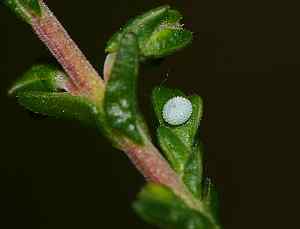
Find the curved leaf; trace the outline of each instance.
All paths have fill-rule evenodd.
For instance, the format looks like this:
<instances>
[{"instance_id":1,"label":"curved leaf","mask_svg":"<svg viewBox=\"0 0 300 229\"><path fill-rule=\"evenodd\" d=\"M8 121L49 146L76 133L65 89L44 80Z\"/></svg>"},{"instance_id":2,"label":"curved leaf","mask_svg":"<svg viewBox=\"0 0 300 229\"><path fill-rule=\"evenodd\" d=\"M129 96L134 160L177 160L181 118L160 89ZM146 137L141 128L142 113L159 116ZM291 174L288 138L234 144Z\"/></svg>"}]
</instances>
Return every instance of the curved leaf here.
<instances>
[{"instance_id":1,"label":"curved leaf","mask_svg":"<svg viewBox=\"0 0 300 229\"><path fill-rule=\"evenodd\" d=\"M138 44L140 49L141 59L150 58L160 58L171 54L180 49L184 47L191 42L192 38L192 33L184 29L179 23L183 16L177 11L172 9L168 6L162 6L149 11L135 18L130 20L121 30L114 34L107 44L106 51L111 53L117 51L120 45L121 37L125 34L129 32L134 33L137 37Z\"/></svg>"},{"instance_id":2,"label":"curved leaf","mask_svg":"<svg viewBox=\"0 0 300 229\"><path fill-rule=\"evenodd\" d=\"M39 0L3 0L2 2L10 8L11 8L14 13L15 13L24 20L28 22L29 22L31 17L34 16L41 16L41 9L40 5Z\"/></svg>"},{"instance_id":3,"label":"curved leaf","mask_svg":"<svg viewBox=\"0 0 300 229\"><path fill-rule=\"evenodd\" d=\"M179 23L173 24L167 23L163 24L153 32L152 36L148 39L143 48L143 55L148 57L159 58L167 56L183 48L189 44L192 40L192 32L185 30Z\"/></svg>"},{"instance_id":4,"label":"curved leaf","mask_svg":"<svg viewBox=\"0 0 300 229\"><path fill-rule=\"evenodd\" d=\"M198 212L187 207L172 191L165 187L159 185L153 184L148 184L142 191L139 195L137 200L133 206L136 212L146 221L150 223L158 226L164 229L217 229L216 225L212 224L205 216Z\"/></svg>"},{"instance_id":5,"label":"curved leaf","mask_svg":"<svg viewBox=\"0 0 300 229\"><path fill-rule=\"evenodd\" d=\"M18 93L17 96L18 102L27 109L33 112L54 117L59 118L63 118L73 120L77 120L87 125L95 125L95 122L99 113L97 108L93 103L88 102L86 98L77 96L73 96L67 93L40 92L32 91L34 92L26 92Z\"/></svg>"},{"instance_id":6,"label":"curved leaf","mask_svg":"<svg viewBox=\"0 0 300 229\"><path fill-rule=\"evenodd\" d=\"M143 138L139 126L139 113L137 105L137 90L136 83L137 85L139 51L136 36L132 32L124 35L120 42L120 46L115 58L110 74L110 78L107 84L104 103L104 108L108 121L112 127L116 129L137 143L143 143Z\"/></svg>"},{"instance_id":7,"label":"curved leaf","mask_svg":"<svg viewBox=\"0 0 300 229\"><path fill-rule=\"evenodd\" d=\"M203 202L205 205L208 211L212 213L211 214L216 223L219 224L219 195L215 185L212 182L210 178L206 178L205 182L204 183L203 198Z\"/></svg>"},{"instance_id":8,"label":"curved leaf","mask_svg":"<svg viewBox=\"0 0 300 229\"><path fill-rule=\"evenodd\" d=\"M88 125L95 125L96 120L98 117L98 108L85 97L75 96L72 95L67 92L63 92L66 87L67 82L69 82L67 76L57 67L50 65L35 65L23 74L21 78L15 82L12 88L10 89L9 94L17 97L18 102L26 108L33 112L58 118L73 119L78 120Z\"/></svg>"},{"instance_id":9,"label":"curved leaf","mask_svg":"<svg viewBox=\"0 0 300 229\"><path fill-rule=\"evenodd\" d=\"M189 156L189 151L186 147L176 135L170 129L170 128L164 126L160 126L157 131L158 139L160 146L163 152L166 156L171 165L175 171L179 174L183 174L184 168L185 165L190 155Z\"/></svg>"},{"instance_id":10,"label":"curved leaf","mask_svg":"<svg viewBox=\"0 0 300 229\"><path fill-rule=\"evenodd\" d=\"M127 33L130 32L136 34L138 41L143 43L144 40L151 35L151 34L166 16L167 12L170 7L168 6L163 6L156 8L149 11L141 15L129 20L128 22L120 31L116 32L108 42L106 48L106 52L115 52L118 50L122 36Z\"/></svg>"},{"instance_id":11,"label":"curved leaf","mask_svg":"<svg viewBox=\"0 0 300 229\"><path fill-rule=\"evenodd\" d=\"M203 148L201 144L197 143L193 148L193 149L185 166L183 178L183 180L186 185L193 194L193 195L199 199L201 199L202 195L202 190L203 170Z\"/></svg>"},{"instance_id":12,"label":"curved leaf","mask_svg":"<svg viewBox=\"0 0 300 229\"><path fill-rule=\"evenodd\" d=\"M68 79L65 73L55 66L51 65L39 64L41 65L36 65L32 67L24 73L22 77L16 81L9 91L9 94L12 95L26 91L32 91L57 92L65 89Z\"/></svg>"}]
</instances>

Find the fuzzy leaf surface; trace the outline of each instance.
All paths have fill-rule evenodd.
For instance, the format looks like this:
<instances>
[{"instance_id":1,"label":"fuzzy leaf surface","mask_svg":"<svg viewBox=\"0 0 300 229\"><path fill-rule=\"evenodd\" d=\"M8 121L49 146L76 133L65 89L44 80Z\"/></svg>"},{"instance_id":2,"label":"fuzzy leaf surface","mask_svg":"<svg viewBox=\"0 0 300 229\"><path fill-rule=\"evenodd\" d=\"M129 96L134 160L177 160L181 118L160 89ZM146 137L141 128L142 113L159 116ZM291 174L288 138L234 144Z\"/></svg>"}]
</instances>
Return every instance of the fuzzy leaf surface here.
<instances>
[{"instance_id":1,"label":"fuzzy leaf surface","mask_svg":"<svg viewBox=\"0 0 300 229\"><path fill-rule=\"evenodd\" d=\"M167 24L163 24L153 32L152 36L149 38L143 47L143 55L148 57L157 58L161 58L172 54L188 45L192 40L192 33L189 31L184 29L179 23L173 24L165 23Z\"/></svg>"},{"instance_id":2,"label":"fuzzy leaf surface","mask_svg":"<svg viewBox=\"0 0 300 229\"><path fill-rule=\"evenodd\" d=\"M41 114L58 118L71 119L78 120L88 125L95 125L96 120L98 117L98 110L97 106L84 97L74 96L64 91L65 86L68 79L65 73L58 68L52 65L43 65L36 65L32 67L21 76L13 85L9 92L9 95L16 96L19 103L30 111Z\"/></svg>"},{"instance_id":3,"label":"fuzzy leaf surface","mask_svg":"<svg viewBox=\"0 0 300 229\"><path fill-rule=\"evenodd\" d=\"M181 175L184 171L185 165L190 155L189 156L189 151L179 138L176 136L170 128L164 126L160 126L157 131L157 133L159 144L163 152L166 156L171 165L176 172Z\"/></svg>"},{"instance_id":4,"label":"fuzzy leaf surface","mask_svg":"<svg viewBox=\"0 0 300 229\"><path fill-rule=\"evenodd\" d=\"M135 35L131 33L126 33L120 41L120 46L117 53L110 73L110 77L106 89L104 105L107 119L111 127L116 129L132 140L138 143L143 143L143 138L139 126L139 113L137 103L137 82L139 62L139 50L137 40Z\"/></svg>"},{"instance_id":5,"label":"fuzzy leaf surface","mask_svg":"<svg viewBox=\"0 0 300 229\"><path fill-rule=\"evenodd\" d=\"M184 47L191 42L192 38L192 33L185 29L179 23L183 16L177 11L172 9L168 6L162 6L151 10L139 16L130 20L121 30L114 34L107 44L106 51L111 53L117 51L120 45L120 40L122 36L126 33L130 32L136 34L141 54L141 59L154 58L159 58L167 56Z\"/></svg>"},{"instance_id":6,"label":"fuzzy leaf surface","mask_svg":"<svg viewBox=\"0 0 300 229\"><path fill-rule=\"evenodd\" d=\"M139 195L137 200L133 205L136 212L146 221L161 228L166 229L212 229L217 228L206 217L199 212L189 208L169 189L159 185L153 184L148 184L142 191Z\"/></svg>"},{"instance_id":7,"label":"fuzzy leaf surface","mask_svg":"<svg viewBox=\"0 0 300 229\"><path fill-rule=\"evenodd\" d=\"M205 183L204 181L203 200L204 204L205 204L208 211L212 213L211 214L216 223L219 224L219 209L220 211L219 202L219 195L215 185L212 182L210 178L206 178Z\"/></svg>"},{"instance_id":8,"label":"fuzzy leaf surface","mask_svg":"<svg viewBox=\"0 0 300 229\"><path fill-rule=\"evenodd\" d=\"M27 109L33 112L57 118L69 119L70 120L77 120L85 124L90 126L95 125L96 119L99 114L96 106L89 102L85 98L77 96L73 96L67 93L43 92L39 92L34 91L30 92L23 92L17 94L17 99L19 103Z\"/></svg>"},{"instance_id":9,"label":"fuzzy leaf surface","mask_svg":"<svg viewBox=\"0 0 300 229\"><path fill-rule=\"evenodd\" d=\"M186 164L185 165L184 171L183 180L186 185L193 194L193 195L199 199L201 199L202 195L202 190L203 170L203 148L201 143L196 143L193 147L193 149Z\"/></svg>"},{"instance_id":10,"label":"fuzzy leaf surface","mask_svg":"<svg viewBox=\"0 0 300 229\"><path fill-rule=\"evenodd\" d=\"M24 20L28 22L30 22L31 17L34 16L41 16L41 9L40 4L38 0L2 0L2 2L10 8L16 15L20 17Z\"/></svg>"},{"instance_id":11,"label":"fuzzy leaf surface","mask_svg":"<svg viewBox=\"0 0 300 229\"><path fill-rule=\"evenodd\" d=\"M20 93L25 91L56 92L63 90L68 79L65 73L55 66L51 65L39 64L41 65L36 65L32 67L21 76L14 84L11 88L9 92L11 95Z\"/></svg>"}]
</instances>

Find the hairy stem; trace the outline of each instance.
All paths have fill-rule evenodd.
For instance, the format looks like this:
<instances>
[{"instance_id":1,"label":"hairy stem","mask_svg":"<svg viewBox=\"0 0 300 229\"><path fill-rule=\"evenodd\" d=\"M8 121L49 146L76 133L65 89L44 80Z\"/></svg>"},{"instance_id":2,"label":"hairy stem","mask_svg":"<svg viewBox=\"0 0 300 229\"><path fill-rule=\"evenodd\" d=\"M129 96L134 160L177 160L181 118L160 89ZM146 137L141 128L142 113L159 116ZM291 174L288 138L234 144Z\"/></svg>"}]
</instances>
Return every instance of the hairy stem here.
<instances>
[{"instance_id":1,"label":"hairy stem","mask_svg":"<svg viewBox=\"0 0 300 229\"><path fill-rule=\"evenodd\" d=\"M33 29L39 37L45 44L64 69L70 78L70 82L67 83L67 88L72 94L85 96L100 104L103 98L105 89L105 83L98 74L56 18L43 1L39 0L42 14L39 16L32 14L24 9L22 9L26 15L25 15ZM201 203L197 200L187 188L181 179L172 168L156 148L150 142L143 146L135 144L126 140L119 139L121 148L127 155L133 163L148 181L164 185L171 189L175 194L183 199L188 206L201 212L211 219L211 216L206 214ZM106 61L104 72L106 82L109 78L110 72L115 56L111 53ZM111 138L110 133L108 131L108 138Z\"/></svg>"},{"instance_id":2,"label":"hairy stem","mask_svg":"<svg viewBox=\"0 0 300 229\"><path fill-rule=\"evenodd\" d=\"M72 90L73 94L82 95L86 96L90 98L94 101L100 101L103 97L104 89L104 85L103 81L96 71L88 61L82 53L75 43L70 37L63 27L42 0L40 2L42 13L42 17L31 17L30 23L33 29L39 37L45 44L51 52L56 58L70 77L73 84Z\"/></svg>"},{"instance_id":3,"label":"hairy stem","mask_svg":"<svg viewBox=\"0 0 300 229\"><path fill-rule=\"evenodd\" d=\"M156 183L166 186L172 190L175 194L183 199L188 206L194 209L201 211L203 207L201 205L193 196L188 190L182 181L157 149L150 143L145 146L136 145L131 143L123 145L123 150L137 168L143 175L147 180Z\"/></svg>"}]
</instances>

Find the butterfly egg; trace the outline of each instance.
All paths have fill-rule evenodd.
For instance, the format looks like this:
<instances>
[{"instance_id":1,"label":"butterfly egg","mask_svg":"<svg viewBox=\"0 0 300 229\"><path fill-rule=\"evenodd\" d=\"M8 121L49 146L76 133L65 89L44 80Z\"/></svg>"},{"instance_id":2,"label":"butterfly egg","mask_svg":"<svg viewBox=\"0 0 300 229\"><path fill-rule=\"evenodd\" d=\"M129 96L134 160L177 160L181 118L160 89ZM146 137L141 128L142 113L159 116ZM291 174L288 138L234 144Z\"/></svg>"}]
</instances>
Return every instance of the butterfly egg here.
<instances>
[{"instance_id":1,"label":"butterfly egg","mask_svg":"<svg viewBox=\"0 0 300 229\"><path fill-rule=\"evenodd\" d=\"M191 116L192 112L192 103L187 99L183 97L178 96L172 98L166 102L163 108L162 114L165 121L166 122L171 125L180 125L188 121Z\"/></svg>"}]
</instances>

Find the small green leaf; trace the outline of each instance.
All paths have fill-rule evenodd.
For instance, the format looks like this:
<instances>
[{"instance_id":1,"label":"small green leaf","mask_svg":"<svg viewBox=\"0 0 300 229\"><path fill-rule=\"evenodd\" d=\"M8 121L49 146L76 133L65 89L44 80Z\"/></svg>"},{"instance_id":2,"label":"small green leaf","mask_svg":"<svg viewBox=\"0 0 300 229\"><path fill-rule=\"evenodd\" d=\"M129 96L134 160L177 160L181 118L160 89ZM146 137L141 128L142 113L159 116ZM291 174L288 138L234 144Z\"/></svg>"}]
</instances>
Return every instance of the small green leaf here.
<instances>
[{"instance_id":1,"label":"small green leaf","mask_svg":"<svg viewBox=\"0 0 300 229\"><path fill-rule=\"evenodd\" d=\"M183 48L189 44L192 40L192 34L190 31L183 29L179 23L173 24L166 23L161 25L152 35L147 41L143 48L143 55L147 57L158 58L164 57L169 55Z\"/></svg>"},{"instance_id":2,"label":"small green leaf","mask_svg":"<svg viewBox=\"0 0 300 229\"><path fill-rule=\"evenodd\" d=\"M172 131L170 128L164 126L160 126L157 131L158 139L160 146L163 152L166 156L171 165L175 171L179 174L183 174L184 167L189 157L189 151L186 147L181 141Z\"/></svg>"},{"instance_id":3,"label":"small green leaf","mask_svg":"<svg viewBox=\"0 0 300 229\"><path fill-rule=\"evenodd\" d=\"M168 9L168 13L166 15L165 22L172 23L176 23L183 19L183 17L179 11L172 9Z\"/></svg>"},{"instance_id":4,"label":"small green leaf","mask_svg":"<svg viewBox=\"0 0 300 229\"><path fill-rule=\"evenodd\" d=\"M191 101L193 107L193 111L191 116L189 120L184 124L180 126L174 126L173 130L179 137L184 143L187 147L191 148L194 144L195 140L194 140L198 130L202 116L203 112L203 102L200 96L195 95L193 96L186 97Z\"/></svg>"},{"instance_id":5,"label":"small green leaf","mask_svg":"<svg viewBox=\"0 0 300 229\"><path fill-rule=\"evenodd\" d=\"M184 182L192 193L196 198L201 199L202 195L202 186L203 166L203 148L201 143L196 143L185 166L184 174L183 179Z\"/></svg>"},{"instance_id":6,"label":"small green leaf","mask_svg":"<svg viewBox=\"0 0 300 229\"><path fill-rule=\"evenodd\" d=\"M211 214L216 224L219 224L219 195L217 191L216 187L212 182L210 178L206 178L204 184L203 197L202 197L204 205L206 206L207 212L208 210Z\"/></svg>"},{"instance_id":7,"label":"small green leaf","mask_svg":"<svg viewBox=\"0 0 300 229\"><path fill-rule=\"evenodd\" d=\"M110 123L111 127L116 129L137 143L143 143L143 138L140 130L139 119L139 113L137 105L137 81L139 60L139 51L136 36L131 33L126 33L121 40L120 45L111 70L110 78L107 84L105 96L104 107L109 124Z\"/></svg>"},{"instance_id":8,"label":"small green leaf","mask_svg":"<svg viewBox=\"0 0 300 229\"><path fill-rule=\"evenodd\" d=\"M12 11L16 13L17 15L18 16L25 20L25 21L30 22L31 18L34 16L41 16L41 7L39 1L40 0L3 0L3 3L7 5L8 7L12 9Z\"/></svg>"},{"instance_id":9,"label":"small green leaf","mask_svg":"<svg viewBox=\"0 0 300 229\"><path fill-rule=\"evenodd\" d=\"M21 78L15 82L12 88L10 89L9 94L12 95L20 93L25 91L56 92L60 91L65 89L65 86L68 79L65 73L58 68L52 65L35 65L23 74Z\"/></svg>"},{"instance_id":10,"label":"small green leaf","mask_svg":"<svg viewBox=\"0 0 300 229\"><path fill-rule=\"evenodd\" d=\"M186 206L181 199L180 199L169 189L159 185L153 184L148 184L142 191L139 195L137 200L133 206L138 215L139 215L146 221L150 223L158 226L164 229L215 229L216 227L203 215L201 213L191 209Z\"/></svg>"},{"instance_id":11,"label":"small green leaf","mask_svg":"<svg viewBox=\"0 0 300 229\"><path fill-rule=\"evenodd\" d=\"M168 126L186 146L187 148L191 150L194 143L194 139L196 135L200 122L202 114L203 103L201 97L197 96L193 96L187 97L180 91L176 89L172 89L164 87L158 87L153 90L152 97L152 101L155 113L159 121L160 125ZM176 96L181 96L186 98L191 101L193 107L193 111L191 116L189 120L185 124L178 126L172 126L166 123L163 118L162 115L163 106L167 101Z\"/></svg>"},{"instance_id":12,"label":"small green leaf","mask_svg":"<svg viewBox=\"0 0 300 229\"><path fill-rule=\"evenodd\" d=\"M65 91L66 84L68 80L66 74L56 67L51 65L35 65L23 74L21 78L15 82L12 88L10 89L9 94L17 97L18 102L26 108L33 112L58 118L75 119L80 121L88 125L95 125L95 121L98 117L98 108L94 104L84 97L74 96Z\"/></svg>"},{"instance_id":13,"label":"small green leaf","mask_svg":"<svg viewBox=\"0 0 300 229\"><path fill-rule=\"evenodd\" d=\"M31 91L33 92L22 92L17 94L17 98L19 103L27 109L33 112L54 117L80 121L87 125L95 125L96 118L99 115L97 107L86 99L87 98L77 96L73 96L67 93L43 92Z\"/></svg>"},{"instance_id":14,"label":"small green leaf","mask_svg":"<svg viewBox=\"0 0 300 229\"><path fill-rule=\"evenodd\" d=\"M168 6L163 6L151 10L141 15L129 20L128 22L120 31L116 32L108 42L106 48L106 52L116 52L118 49L120 45L120 41L123 35L129 32L134 33L135 33L139 42L143 41L145 39L150 35L166 16L167 12L170 7Z\"/></svg>"},{"instance_id":15,"label":"small green leaf","mask_svg":"<svg viewBox=\"0 0 300 229\"><path fill-rule=\"evenodd\" d=\"M131 32L136 34L141 54L141 59L150 58L160 58L169 55L178 50L186 46L191 41L192 37L192 33L184 29L179 23L183 16L177 11L172 9L168 6L162 6L149 11L135 18L130 20L121 30L114 34L107 44L106 51L111 53L117 51L119 47L121 37L126 33Z\"/></svg>"}]
</instances>

